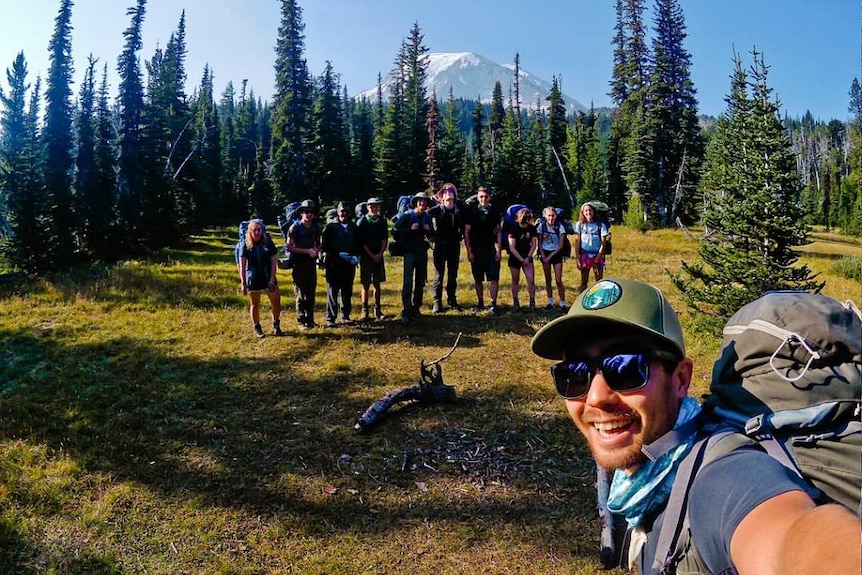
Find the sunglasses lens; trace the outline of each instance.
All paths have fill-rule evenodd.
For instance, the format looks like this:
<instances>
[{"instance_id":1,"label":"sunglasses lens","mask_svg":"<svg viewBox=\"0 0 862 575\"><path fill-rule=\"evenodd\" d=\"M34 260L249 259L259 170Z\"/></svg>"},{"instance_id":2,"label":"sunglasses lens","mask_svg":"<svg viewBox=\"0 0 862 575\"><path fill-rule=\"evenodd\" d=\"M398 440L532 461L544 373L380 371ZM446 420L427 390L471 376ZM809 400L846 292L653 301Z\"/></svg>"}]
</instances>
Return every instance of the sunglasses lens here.
<instances>
[{"instance_id":1,"label":"sunglasses lens","mask_svg":"<svg viewBox=\"0 0 862 575\"><path fill-rule=\"evenodd\" d=\"M649 359L643 354L619 354L603 359L601 371L609 387L616 391L632 391L644 386L649 378Z\"/></svg>"},{"instance_id":2,"label":"sunglasses lens","mask_svg":"<svg viewBox=\"0 0 862 575\"><path fill-rule=\"evenodd\" d=\"M611 390L619 392L634 391L644 386L649 378L649 357L644 354L617 354L601 359L600 370L607 385ZM554 365L550 368L557 392L565 399L577 399L586 395L599 362L596 358L586 358L582 360L565 361Z\"/></svg>"},{"instance_id":3,"label":"sunglasses lens","mask_svg":"<svg viewBox=\"0 0 862 575\"><path fill-rule=\"evenodd\" d=\"M591 379L591 372L590 365L586 362L569 361L556 364L551 367L552 376L557 390L560 395L567 399L575 399L581 397L587 393Z\"/></svg>"}]
</instances>

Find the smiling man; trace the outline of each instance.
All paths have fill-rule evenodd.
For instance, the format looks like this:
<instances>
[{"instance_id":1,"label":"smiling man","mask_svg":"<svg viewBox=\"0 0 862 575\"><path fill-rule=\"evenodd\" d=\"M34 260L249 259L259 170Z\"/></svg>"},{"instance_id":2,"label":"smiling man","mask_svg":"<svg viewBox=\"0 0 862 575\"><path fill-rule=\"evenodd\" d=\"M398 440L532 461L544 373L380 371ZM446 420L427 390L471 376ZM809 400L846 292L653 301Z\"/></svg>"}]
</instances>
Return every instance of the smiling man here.
<instances>
[{"instance_id":1,"label":"smiling man","mask_svg":"<svg viewBox=\"0 0 862 575\"><path fill-rule=\"evenodd\" d=\"M607 508L625 517L629 527L623 552L631 565L637 562L640 573L688 573L762 575L785 573L860 573L860 525L858 517L841 505L830 503L817 506L812 498L817 494L801 477L752 444L728 452L705 464L686 491L691 548L681 548L668 564L661 555L662 527L676 477L696 440L709 434L698 425L699 404L687 395L692 375L692 362L686 355L682 331L674 309L656 287L630 279L605 279L580 295L566 315L549 323L536 334L531 345L536 355L557 361L550 370L557 391L565 400L568 412L601 466L614 472ZM658 451L656 441L673 446Z\"/></svg>"}]
</instances>

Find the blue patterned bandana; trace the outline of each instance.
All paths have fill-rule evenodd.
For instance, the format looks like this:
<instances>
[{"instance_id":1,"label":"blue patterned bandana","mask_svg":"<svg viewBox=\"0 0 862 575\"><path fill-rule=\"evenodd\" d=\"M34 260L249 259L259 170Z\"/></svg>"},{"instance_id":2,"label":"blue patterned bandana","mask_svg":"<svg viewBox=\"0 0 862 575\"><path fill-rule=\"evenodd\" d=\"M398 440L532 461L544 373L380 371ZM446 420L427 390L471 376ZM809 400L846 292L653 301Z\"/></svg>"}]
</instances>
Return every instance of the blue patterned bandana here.
<instances>
[{"instance_id":1,"label":"blue patterned bandana","mask_svg":"<svg viewBox=\"0 0 862 575\"><path fill-rule=\"evenodd\" d=\"M696 433L695 431L682 438L681 444L654 460L647 460L632 475L621 469L615 472L611 483L607 509L614 513L623 514L630 528L638 526L646 515L665 502L671 491L677 468L676 463L686 455L693 445ZM694 398L686 397L682 402L674 430L678 428L700 414L701 406Z\"/></svg>"}]
</instances>

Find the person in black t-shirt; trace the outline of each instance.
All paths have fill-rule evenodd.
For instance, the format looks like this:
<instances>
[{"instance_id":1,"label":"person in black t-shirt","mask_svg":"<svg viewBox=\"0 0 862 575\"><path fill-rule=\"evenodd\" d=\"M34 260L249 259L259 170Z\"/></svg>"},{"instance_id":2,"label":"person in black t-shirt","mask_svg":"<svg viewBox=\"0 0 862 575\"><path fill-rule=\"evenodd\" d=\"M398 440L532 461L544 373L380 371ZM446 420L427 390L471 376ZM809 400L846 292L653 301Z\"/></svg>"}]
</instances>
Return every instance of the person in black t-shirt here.
<instances>
[{"instance_id":1,"label":"person in black t-shirt","mask_svg":"<svg viewBox=\"0 0 862 575\"><path fill-rule=\"evenodd\" d=\"M491 203L491 194L483 185L476 190L478 203L469 210L464 233L465 245L474 280L477 297L477 304L473 309L474 314L484 311L484 280L489 281L490 312L498 316L501 312L497 304L497 299L499 288L500 265L502 256L501 214Z\"/></svg>"},{"instance_id":2,"label":"person in black t-shirt","mask_svg":"<svg viewBox=\"0 0 862 575\"><path fill-rule=\"evenodd\" d=\"M388 243L388 225L386 220L381 214L381 199L373 197L366 201L368 212L357 221L358 235L358 241L360 248L360 273L362 312L360 319L369 320L369 305L370 289L373 284L374 290L374 318L379 319L385 319L381 306L381 283L386 280L386 274L384 258Z\"/></svg>"},{"instance_id":3,"label":"person in black t-shirt","mask_svg":"<svg viewBox=\"0 0 862 575\"><path fill-rule=\"evenodd\" d=\"M296 298L296 306L297 320L301 328L308 329L316 326L314 319L314 301L317 282L317 273L316 262L319 252L319 227L314 220L316 214L315 203L311 200L304 200L299 209L301 216L300 221L292 225L288 230L287 249L291 252L293 261L292 274Z\"/></svg>"}]
</instances>

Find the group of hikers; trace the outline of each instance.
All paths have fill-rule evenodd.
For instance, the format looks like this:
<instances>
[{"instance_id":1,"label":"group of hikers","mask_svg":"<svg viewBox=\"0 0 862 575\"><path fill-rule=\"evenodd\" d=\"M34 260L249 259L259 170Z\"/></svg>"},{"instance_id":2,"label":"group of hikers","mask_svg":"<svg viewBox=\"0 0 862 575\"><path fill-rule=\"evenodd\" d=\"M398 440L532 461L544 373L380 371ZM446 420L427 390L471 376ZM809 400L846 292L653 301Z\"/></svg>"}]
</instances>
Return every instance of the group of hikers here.
<instances>
[{"instance_id":1,"label":"group of hikers","mask_svg":"<svg viewBox=\"0 0 862 575\"><path fill-rule=\"evenodd\" d=\"M531 340L532 352L553 362L550 377L576 428L583 436L599 468L614 473L600 506L626 522L625 536L614 541L606 566L637 567L640 573L769 574L806 573L860 573L862 463L860 459L862 375L862 315L854 304L803 292L772 292L740 309L728 323L708 394L702 403L689 395L693 371L676 310L656 287L634 279L602 277L609 235L606 224L596 221L594 206L581 205L577 221L568 229L555 208L546 206L537 222L530 208L519 208L508 231L486 188L479 187L474 203L459 201L454 184L445 184L436 194L418 193L394 222L392 242L379 197L366 201L367 212L353 222L350 205L338 204L335 219L318 229L314 201L302 201L299 221L289 226L287 240L296 291L297 320L304 328L314 327L313 310L318 264L324 267L327 286L326 326L351 322L351 296L357 264L360 269L362 319L382 318L380 284L386 280L384 259L389 252L403 256L402 321L409 322L421 313L429 248L433 253L433 313L443 312L443 290L449 308L458 310L457 277L463 241L478 295L474 312L497 313L500 264L505 250L512 278L512 307L518 309L521 271L526 282L530 308L535 308L534 260L544 268L549 309L559 307L567 312L544 325ZM243 292L249 294L256 335L264 336L259 322L261 293L267 293L273 305L273 333L280 336L276 249L260 222L251 222L238 258ZM582 280L576 300L568 307L561 273L568 234ZM484 308L484 284L489 282L490 308ZM591 269L597 282L586 290Z\"/></svg>"},{"instance_id":2,"label":"group of hikers","mask_svg":"<svg viewBox=\"0 0 862 575\"><path fill-rule=\"evenodd\" d=\"M286 227L286 246L295 290L297 323L302 330L317 327L314 318L314 296L317 285L317 267L323 268L326 285L325 328L352 324L352 299L357 265L360 277L361 321L386 318L381 306L381 283L386 280L385 260L390 254L403 257L400 320L406 324L421 315L428 270L428 249L433 253L432 313L443 313L448 309L464 311L457 298L458 278L462 249L466 251L476 291L476 301L471 313L502 314L498 299L501 265L505 258L511 274L512 311L519 311L522 272L530 310L536 310L536 264L542 264L547 298L546 310L568 310L562 263L573 254L580 273L580 293L587 288L591 270L597 282L603 277L610 234L607 223L599 218L593 203L582 204L575 222L568 222L560 209L547 205L539 217L528 207L521 206L509 217L491 202L491 192L482 185L468 202L459 198L455 184L445 183L433 195L422 191L409 198L409 205L394 218L390 236L389 221L383 216L380 197L368 198L359 214L345 202L339 202L322 226L317 221L317 206L310 198L297 204L296 219ZM272 307L272 335L283 335L280 324L280 294L277 280L278 250L259 219L251 221L236 252L243 293L250 297L250 314L256 336L265 337L260 321L261 294L267 293ZM485 282L489 295L486 308Z\"/></svg>"}]
</instances>

